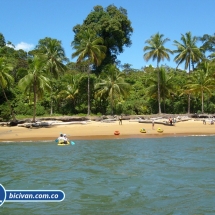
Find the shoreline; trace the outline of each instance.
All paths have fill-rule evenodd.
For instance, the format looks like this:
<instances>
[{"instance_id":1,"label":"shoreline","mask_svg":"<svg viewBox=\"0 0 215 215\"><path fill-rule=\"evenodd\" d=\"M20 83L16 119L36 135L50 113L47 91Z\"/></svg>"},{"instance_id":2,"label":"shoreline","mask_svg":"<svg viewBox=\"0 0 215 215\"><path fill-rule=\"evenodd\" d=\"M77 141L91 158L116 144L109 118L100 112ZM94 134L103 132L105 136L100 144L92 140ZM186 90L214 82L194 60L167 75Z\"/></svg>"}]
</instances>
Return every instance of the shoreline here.
<instances>
[{"instance_id":1,"label":"shoreline","mask_svg":"<svg viewBox=\"0 0 215 215\"><path fill-rule=\"evenodd\" d=\"M0 142L7 142L11 141L15 142L40 141L54 141L58 137L60 133L65 133L70 140L90 140L121 139L146 138L178 137L183 136L211 136L215 135L215 125L208 124L204 125L202 121L198 121L190 120L191 121L178 122L173 126L167 126L155 123L154 130L151 123L147 123L129 122L129 120L123 120L122 125L117 121L109 123L95 122L94 121L84 125L75 124L73 125L61 125L52 127L42 128L26 128L14 126L15 127L0 127ZM141 128L145 129L147 133L140 133ZM163 129L163 133L158 133L157 130L159 128ZM114 131L119 131L121 135L114 135Z\"/></svg>"},{"instance_id":2,"label":"shoreline","mask_svg":"<svg viewBox=\"0 0 215 215\"><path fill-rule=\"evenodd\" d=\"M160 136L156 135L149 135L144 137L136 136L125 136L125 135L118 138L113 138L109 136L105 136L99 137L95 136L85 137L76 137L70 140L74 141L83 140L90 140L88 141L95 140L117 140L122 139L120 140L127 139L148 139L165 138L169 138L186 137L210 137L215 136L215 134L212 135L208 134L182 134L178 135L164 135ZM58 144L52 139L39 139L35 138L31 140L30 139L26 139L20 138L22 139L7 140L3 140L5 141L0 140L0 144L5 143L13 143L15 142L20 143L37 142L52 142Z\"/></svg>"}]
</instances>

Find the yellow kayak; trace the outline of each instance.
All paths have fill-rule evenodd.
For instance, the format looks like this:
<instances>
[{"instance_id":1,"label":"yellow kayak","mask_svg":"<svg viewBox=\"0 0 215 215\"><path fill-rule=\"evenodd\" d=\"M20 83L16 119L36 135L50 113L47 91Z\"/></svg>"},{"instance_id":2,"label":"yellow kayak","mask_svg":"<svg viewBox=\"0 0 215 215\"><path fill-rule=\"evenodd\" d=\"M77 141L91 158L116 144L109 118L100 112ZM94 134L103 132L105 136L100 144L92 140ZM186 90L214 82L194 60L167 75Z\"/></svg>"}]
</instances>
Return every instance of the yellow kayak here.
<instances>
[{"instance_id":1,"label":"yellow kayak","mask_svg":"<svg viewBox=\"0 0 215 215\"><path fill-rule=\"evenodd\" d=\"M59 141L57 145L60 146L70 145L70 142L68 140L66 144L65 145L64 141Z\"/></svg>"}]
</instances>

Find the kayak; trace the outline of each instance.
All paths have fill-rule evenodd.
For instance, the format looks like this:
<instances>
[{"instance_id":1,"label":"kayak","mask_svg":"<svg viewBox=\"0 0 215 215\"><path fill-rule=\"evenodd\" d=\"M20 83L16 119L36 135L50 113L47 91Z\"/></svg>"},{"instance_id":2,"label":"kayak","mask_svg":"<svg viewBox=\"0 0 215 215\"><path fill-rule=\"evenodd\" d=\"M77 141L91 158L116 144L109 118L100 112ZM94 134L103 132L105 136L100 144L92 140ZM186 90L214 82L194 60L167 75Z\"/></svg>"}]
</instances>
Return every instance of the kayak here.
<instances>
[{"instance_id":1,"label":"kayak","mask_svg":"<svg viewBox=\"0 0 215 215\"><path fill-rule=\"evenodd\" d=\"M58 144L56 145L63 146L70 145L70 142L68 140L66 144L65 145L64 141L58 141Z\"/></svg>"},{"instance_id":2,"label":"kayak","mask_svg":"<svg viewBox=\"0 0 215 215\"><path fill-rule=\"evenodd\" d=\"M75 142L71 141L67 141L66 145L64 142L65 141L59 141L57 140L55 141L59 143L56 145L61 146L71 145L69 144L74 145L75 145Z\"/></svg>"}]
</instances>

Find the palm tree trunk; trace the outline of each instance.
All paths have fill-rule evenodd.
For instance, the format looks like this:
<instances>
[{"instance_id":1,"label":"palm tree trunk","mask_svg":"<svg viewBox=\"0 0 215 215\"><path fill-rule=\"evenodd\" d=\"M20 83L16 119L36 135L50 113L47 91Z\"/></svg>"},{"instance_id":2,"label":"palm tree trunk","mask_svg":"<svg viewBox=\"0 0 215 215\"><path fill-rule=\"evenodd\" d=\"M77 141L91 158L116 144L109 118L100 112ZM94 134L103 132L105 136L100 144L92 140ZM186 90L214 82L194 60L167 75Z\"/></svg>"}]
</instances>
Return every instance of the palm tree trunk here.
<instances>
[{"instance_id":1,"label":"palm tree trunk","mask_svg":"<svg viewBox=\"0 0 215 215\"><path fill-rule=\"evenodd\" d=\"M189 92L188 97L188 114L190 114L190 106L191 94ZM190 61L189 63L189 77L190 75Z\"/></svg>"},{"instance_id":2,"label":"palm tree trunk","mask_svg":"<svg viewBox=\"0 0 215 215\"><path fill-rule=\"evenodd\" d=\"M52 92L53 86L53 84L51 89L50 96L50 117L53 113L53 102L52 98L53 90Z\"/></svg>"},{"instance_id":3,"label":"palm tree trunk","mask_svg":"<svg viewBox=\"0 0 215 215\"><path fill-rule=\"evenodd\" d=\"M113 93L112 91L111 98L111 108L112 116L114 112L113 111Z\"/></svg>"},{"instance_id":4,"label":"palm tree trunk","mask_svg":"<svg viewBox=\"0 0 215 215\"><path fill-rule=\"evenodd\" d=\"M190 100L191 94L189 92L188 97L188 114L190 114Z\"/></svg>"},{"instance_id":5,"label":"palm tree trunk","mask_svg":"<svg viewBox=\"0 0 215 215\"><path fill-rule=\"evenodd\" d=\"M202 113L204 113L204 98L203 91L200 93L202 94L201 96L202 98L201 97L202 103Z\"/></svg>"},{"instance_id":6,"label":"palm tree trunk","mask_svg":"<svg viewBox=\"0 0 215 215\"><path fill-rule=\"evenodd\" d=\"M17 120L14 113L13 109L7 97L1 82L0 82L3 93L6 100L8 104L11 111L11 116L12 114L13 121L17 121Z\"/></svg>"},{"instance_id":7,"label":"palm tree trunk","mask_svg":"<svg viewBox=\"0 0 215 215\"><path fill-rule=\"evenodd\" d=\"M33 87L34 89L34 101L33 114L33 122L37 121L35 120L36 116L36 88L35 83Z\"/></svg>"},{"instance_id":8,"label":"palm tree trunk","mask_svg":"<svg viewBox=\"0 0 215 215\"><path fill-rule=\"evenodd\" d=\"M53 113L53 102L51 97L50 106L50 115L54 114Z\"/></svg>"},{"instance_id":9,"label":"palm tree trunk","mask_svg":"<svg viewBox=\"0 0 215 215\"><path fill-rule=\"evenodd\" d=\"M159 114L161 114L161 108L160 95L160 73L158 65L158 64L157 62L157 66L158 78L158 102Z\"/></svg>"},{"instance_id":10,"label":"palm tree trunk","mask_svg":"<svg viewBox=\"0 0 215 215\"><path fill-rule=\"evenodd\" d=\"M166 108L165 101L165 97L163 98L164 106L163 104L164 110L163 108L164 112L165 113L166 113L166 109L165 106Z\"/></svg>"},{"instance_id":11,"label":"palm tree trunk","mask_svg":"<svg viewBox=\"0 0 215 215\"><path fill-rule=\"evenodd\" d=\"M89 117L90 113L90 66L88 66L88 112L87 114Z\"/></svg>"}]
</instances>

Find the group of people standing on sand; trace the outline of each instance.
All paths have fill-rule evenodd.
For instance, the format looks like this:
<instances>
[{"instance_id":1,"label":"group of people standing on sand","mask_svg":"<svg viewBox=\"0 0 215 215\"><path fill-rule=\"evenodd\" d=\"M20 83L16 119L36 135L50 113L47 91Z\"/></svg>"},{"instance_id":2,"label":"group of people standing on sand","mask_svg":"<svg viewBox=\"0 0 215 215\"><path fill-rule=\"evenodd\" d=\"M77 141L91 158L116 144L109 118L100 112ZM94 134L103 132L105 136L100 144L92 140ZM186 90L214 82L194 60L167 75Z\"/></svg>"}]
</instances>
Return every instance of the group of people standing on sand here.
<instances>
[{"instance_id":1,"label":"group of people standing on sand","mask_svg":"<svg viewBox=\"0 0 215 215\"><path fill-rule=\"evenodd\" d=\"M210 125L214 125L214 119L212 119L209 123ZM203 123L205 126L206 124L206 120L204 118Z\"/></svg>"},{"instance_id":2,"label":"group of people standing on sand","mask_svg":"<svg viewBox=\"0 0 215 215\"><path fill-rule=\"evenodd\" d=\"M172 127L174 122L175 124L176 120L174 117L173 120L170 116L169 121L169 122ZM154 126L155 122L153 118L152 123L152 129L154 129Z\"/></svg>"},{"instance_id":3,"label":"group of people standing on sand","mask_svg":"<svg viewBox=\"0 0 215 215\"><path fill-rule=\"evenodd\" d=\"M61 144L67 144L69 140L70 139L68 139L66 134L60 134L60 136L58 138L58 142Z\"/></svg>"}]
</instances>

